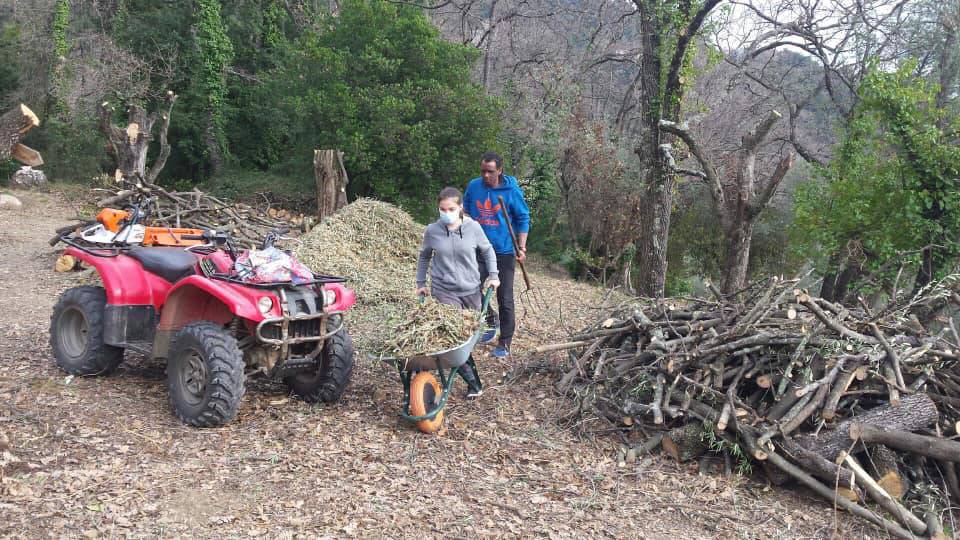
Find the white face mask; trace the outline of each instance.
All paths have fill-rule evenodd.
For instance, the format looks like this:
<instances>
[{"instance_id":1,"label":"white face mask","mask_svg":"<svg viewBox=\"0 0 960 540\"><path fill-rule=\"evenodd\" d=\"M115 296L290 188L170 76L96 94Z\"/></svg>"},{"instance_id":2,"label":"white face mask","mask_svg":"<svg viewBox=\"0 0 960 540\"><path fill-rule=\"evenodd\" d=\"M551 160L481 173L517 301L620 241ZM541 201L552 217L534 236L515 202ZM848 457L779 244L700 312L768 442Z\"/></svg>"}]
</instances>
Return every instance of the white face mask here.
<instances>
[{"instance_id":1,"label":"white face mask","mask_svg":"<svg viewBox=\"0 0 960 540\"><path fill-rule=\"evenodd\" d=\"M460 210L455 210L451 212L446 212L438 209L440 217L440 221L447 225L449 225L455 222L459 219L460 215Z\"/></svg>"}]
</instances>

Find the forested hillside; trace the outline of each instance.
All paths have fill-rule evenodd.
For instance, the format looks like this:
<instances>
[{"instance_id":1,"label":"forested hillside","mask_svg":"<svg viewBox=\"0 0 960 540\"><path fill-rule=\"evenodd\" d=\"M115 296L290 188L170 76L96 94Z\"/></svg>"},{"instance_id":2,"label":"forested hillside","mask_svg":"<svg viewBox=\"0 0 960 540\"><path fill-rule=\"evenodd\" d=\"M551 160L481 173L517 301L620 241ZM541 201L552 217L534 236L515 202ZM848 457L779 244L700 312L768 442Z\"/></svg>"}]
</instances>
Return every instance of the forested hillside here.
<instances>
[{"instance_id":1,"label":"forested hillside","mask_svg":"<svg viewBox=\"0 0 960 540\"><path fill-rule=\"evenodd\" d=\"M755 277L815 267L828 300L890 294L894 283L908 293L952 269L960 252L956 240L958 5L924 0L812 3L800 0L779 3L543 0L433 0L429 2L350 0L267 0L158 2L135 0L8 0L0 8L0 46L7 60L0 68L0 105L28 104L44 122L23 141L43 154L46 174L56 182L93 183L116 168L98 128L103 104L111 119L120 122L129 103L160 110L168 90L179 96L169 123L170 156L157 181L184 189L197 185L234 198L266 193L289 204L308 205L314 194L313 149L332 148L344 152L349 198L374 197L399 204L422 220L433 219L432 197L445 185L462 186L478 173L478 155L492 148L506 156L506 172L521 179L534 213L531 245L579 276L653 296L689 292L709 279L731 293ZM4 179L16 165L4 165Z\"/></svg>"}]
</instances>

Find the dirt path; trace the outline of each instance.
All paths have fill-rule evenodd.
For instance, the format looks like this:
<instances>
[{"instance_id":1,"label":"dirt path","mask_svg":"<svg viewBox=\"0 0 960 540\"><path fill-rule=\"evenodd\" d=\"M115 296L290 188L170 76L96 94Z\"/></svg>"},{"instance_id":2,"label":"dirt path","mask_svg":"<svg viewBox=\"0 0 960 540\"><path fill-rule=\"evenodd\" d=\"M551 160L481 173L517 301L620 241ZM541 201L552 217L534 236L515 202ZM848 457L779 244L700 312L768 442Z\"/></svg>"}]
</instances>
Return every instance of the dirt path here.
<instances>
[{"instance_id":1,"label":"dirt path","mask_svg":"<svg viewBox=\"0 0 960 540\"><path fill-rule=\"evenodd\" d=\"M423 436L402 424L397 416L402 391L394 375L361 358L345 400L335 406L310 406L288 397L283 386L251 380L238 420L221 429L199 430L182 426L169 411L163 365L131 354L115 375L99 378L70 378L54 367L47 343L49 315L58 293L76 284L77 276L52 273L56 250L46 244L54 228L74 213L59 195L15 192L25 204L22 210L0 209L0 537L118 536L265 537L548 537L688 538L829 537L834 530L832 510L812 498L771 489L757 481L698 475L689 469L652 456L626 466L616 463L618 444L606 435L586 441L556 426L563 405L547 378L518 375L536 371L522 353L536 337L537 317L529 314L527 338L518 342L518 356L510 364L485 357L478 362L489 387L481 400L467 404L458 393L450 407L448 427L442 436ZM552 303L565 298L570 323L578 317L572 306L601 293L589 287L541 277ZM840 515L840 537L860 537L864 532Z\"/></svg>"}]
</instances>

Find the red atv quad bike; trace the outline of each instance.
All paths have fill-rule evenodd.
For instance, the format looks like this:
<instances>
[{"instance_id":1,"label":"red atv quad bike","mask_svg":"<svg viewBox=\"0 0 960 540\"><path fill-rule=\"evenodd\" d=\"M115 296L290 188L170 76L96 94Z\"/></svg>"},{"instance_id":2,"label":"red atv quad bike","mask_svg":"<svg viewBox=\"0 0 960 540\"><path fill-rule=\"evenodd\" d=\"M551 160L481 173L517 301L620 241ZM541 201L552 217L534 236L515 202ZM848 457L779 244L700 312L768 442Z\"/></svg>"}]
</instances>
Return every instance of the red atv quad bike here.
<instances>
[{"instance_id":1,"label":"red atv quad bike","mask_svg":"<svg viewBox=\"0 0 960 540\"><path fill-rule=\"evenodd\" d=\"M165 360L170 398L175 414L187 424L203 427L219 426L235 417L245 390L245 377L258 372L282 381L296 394L308 402L335 402L341 397L352 375L354 348L344 324L344 313L356 302L354 292L343 285L345 278L315 275L310 282L249 283L233 271L238 254L227 234L207 231L199 235L182 234L174 243L188 240L195 244L186 248L123 244L104 245L84 242L80 234L67 233L59 238L69 246L64 252L96 268L104 287L84 286L68 289L60 298L52 313L50 341L58 366L71 375L109 374L121 363L126 350ZM272 246L282 232L270 233L262 248Z\"/></svg>"}]
</instances>

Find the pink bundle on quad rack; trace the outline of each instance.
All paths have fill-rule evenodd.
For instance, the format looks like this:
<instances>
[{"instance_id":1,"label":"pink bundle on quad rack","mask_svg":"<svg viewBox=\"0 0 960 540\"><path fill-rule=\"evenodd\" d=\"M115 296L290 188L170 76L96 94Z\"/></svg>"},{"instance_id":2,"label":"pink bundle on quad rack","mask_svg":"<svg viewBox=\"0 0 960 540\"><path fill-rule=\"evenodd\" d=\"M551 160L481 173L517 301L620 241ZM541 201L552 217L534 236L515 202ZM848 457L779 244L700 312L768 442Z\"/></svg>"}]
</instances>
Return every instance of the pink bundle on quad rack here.
<instances>
[{"instance_id":1,"label":"pink bundle on quad rack","mask_svg":"<svg viewBox=\"0 0 960 540\"><path fill-rule=\"evenodd\" d=\"M304 265L287 253L274 247L261 250L245 250L237 259L234 266L237 276L245 281L253 283L273 283L290 282L297 284L310 282L314 280L312 272Z\"/></svg>"}]
</instances>

